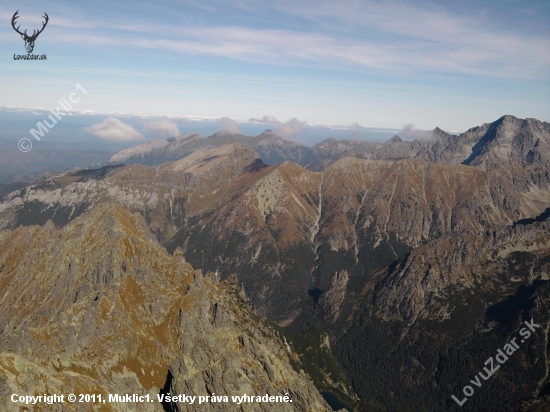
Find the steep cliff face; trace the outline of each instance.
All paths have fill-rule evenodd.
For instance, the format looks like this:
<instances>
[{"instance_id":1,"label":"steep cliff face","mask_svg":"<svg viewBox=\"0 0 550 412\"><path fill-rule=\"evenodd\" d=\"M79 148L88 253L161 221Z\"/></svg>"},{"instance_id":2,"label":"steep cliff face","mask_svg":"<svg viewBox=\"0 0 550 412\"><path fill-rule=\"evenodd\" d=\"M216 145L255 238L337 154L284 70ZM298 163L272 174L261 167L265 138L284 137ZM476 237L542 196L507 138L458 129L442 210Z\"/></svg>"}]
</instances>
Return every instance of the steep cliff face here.
<instances>
[{"instance_id":1,"label":"steep cliff face","mask_svg":"<svg viewBox=\"0 0 550 412\"><path fill-rule=\"evenodd\" d=\"M550 220L481 233L468 233L433 241L420 247L372 277L358 294L348 293L344 298L336 292L343 278L340 274L328 291L320 299L319 310L333 336L331 345L359 395L389 409L407 409L412 398L419 409L433 411L459 409L452 396L464 399L463 388L487 365L486 361L515 337L519 346L498 369L489 379L481 379L481 386L475 386L475 393L460 409L470 411L498 410L503 411L520 410L523 401L543 393L548 382L550 314L548 304L550 295ZM517 333L532 318L538 326L526 337Z\"/></svg>"},{"instance_id":2,"label":"steep cliff face","mask_svg":"<svg viewBox=\"0 0 550 412\"><path fill-rule=\"evenodd\" d=\"M7 396L12 393L35 395L46 393L149 394L153 400L162 390L191 395L257 395L289 395L293 402L276 404L278 409L291 411L329 411L328 406L308 378L294 371L289 362L293 354L276 332L250 310L249 303L238 296L239 288L230 282L220 283L216 275L204 276L185 262L180 251L170 256L148 230L145 222L139 214L132 214L119 206L106 204L84 214L59 230L50 222L41 227L33 226L0 232L0 381L2 410L17 410ZM228 403L162 405L156 401L150 404L136 404L136 410L162 410L169 407L178 410L227 410ZM65 404L65 410L123 410L125 405L107 404L103 405ZM268 403L247 404L247 410L273 410L273 405ZM33 410L48 410L48 405L43 405Z\"/></svg>"},{"instance_id":3,"label":"steep cliff face","mask_svg":"<svg viewBox=\"0 0 550 412\"><path fill-rule=\"evenodd\" d=\"M533 119L519 119L513 116L507 115L492 123L487 123L481 126L473 128L457 136L450 135L440 130L436 130L437 140L431 145L420 151L416 158L427 161L444 164L454 164L461 163L486 169L501 165L511 161L529 164L535 162L546 164L550 159L550 124Z\"/></svg>"}]
</instances>

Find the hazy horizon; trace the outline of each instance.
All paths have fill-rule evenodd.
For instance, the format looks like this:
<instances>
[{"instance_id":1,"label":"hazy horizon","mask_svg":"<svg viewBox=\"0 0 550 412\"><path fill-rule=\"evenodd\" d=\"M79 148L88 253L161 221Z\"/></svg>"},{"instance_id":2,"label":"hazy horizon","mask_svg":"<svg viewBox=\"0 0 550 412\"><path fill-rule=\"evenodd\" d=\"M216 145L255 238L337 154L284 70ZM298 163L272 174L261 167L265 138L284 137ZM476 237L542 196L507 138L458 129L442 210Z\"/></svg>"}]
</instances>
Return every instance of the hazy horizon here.
<instances>
[{"instance_id":1,"label":"hazy horizon","mask_svg":"<svg viewBox=\"0 0 550 412\"><path fill-rule=\"evenodd\" d=\"M406 129L432 130L436 126L455 133L497 119L505 114L550 121L550 56L540 51L550 49L548 20L550 5L542 1L525 2L468 1L458 6L441 2L364 1L320 2L313 5L297 5L284 1L272 5L250 1L197 3L188 1L152 5L145 2L117 3L97 2L91 5L60 1L37 5L6 1L0 7L2 21L0 36L4 44L0 107L52 110L80 84L88 92L73 110L105 115L97 127L114 128L123 141L144 139L119 123L101 124L110 116L120 118L142 114L160 117L196 119L227 119L225 127L235 127L251 120L268 128L279 128L282 137L311 145L313 137L306 131L316 127L350 130L350 137L369 140L368 129ZM36 41L34 53L47 55L47 61L14 60L13 56L24 52L24 44L9 22L17 9L21 28L39 29L45 12L49 15L48 26Z\"/></svg>"}]
</instances>

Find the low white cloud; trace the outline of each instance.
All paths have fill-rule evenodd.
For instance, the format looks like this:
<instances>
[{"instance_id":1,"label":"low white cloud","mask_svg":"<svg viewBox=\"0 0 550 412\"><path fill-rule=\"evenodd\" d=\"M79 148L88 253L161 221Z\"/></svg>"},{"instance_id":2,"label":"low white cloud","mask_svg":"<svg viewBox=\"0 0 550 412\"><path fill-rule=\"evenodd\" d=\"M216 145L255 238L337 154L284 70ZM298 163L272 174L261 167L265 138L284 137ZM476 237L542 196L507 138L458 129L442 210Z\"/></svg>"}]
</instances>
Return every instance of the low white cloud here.
<instances>
[{"instance_id":1,"label":"low white cloud","mask_svg":"<svg viewBox=\"0 0 550 412\"><path fill-rule=\"evenodd\" d=\"M350 129L353 135L359 135L362 133L363 129L363 128L359 123L355 122L356 123L352 123Z\"/></svg>"},{"instance_id":2,"label":"low white cloud","mask_svg":"<svg viewBox=\"0 0 550 412\"><path fill-rule=\"evenodd\" d=\"M102 139L114 141L126 141L143 140L145 137L132 126L121 121L114 117L108 117L102 122L85 128L85 131L94 135Z\"/></svg>"},{"instance_id":3,"label":"low white cloud","mask_svg":"<svg viewBox=\"0 0 550 412\"><path fill-rule=\"evenodd\" d=\"M251 118L249 121L251 122L258 123L279 124L281 124L281 122L273 116L266 115L259 119L255 118Z\"/></svg>"},{"instance_id":4,"label":"low white cloud","mask_svg":"<svg viewBox=\"0 0 550 412\"><path fill-rule=\"evenodd\" d=\"M307 123L300 121L296 118L292 118L292 119L276 128L276 133L281 135L288 136L298 134L304 131L307 127Z\"/></svg>"},{"instance_id":5,"label":"low white cloud","mask_svg":"<svg viewBox=\"0 0 550 412\"><path fill-rule=\"evenodd\" d=\"M240 132L237 122L227 117L223 117L216 120L219 122L220 131L233 134L239 134Z\"/></svg>"},{"instance_id":6,"label":"low white cloud","mask_svg":"<svg viewBox=\"0 0 550 412\"><path fill-rule=\"evenodd\" d=\"M164 116L160 119L155 121L149 121L144 123L144 127L147 131L156 132L172 137L176 137L180 135L180 133L176 123L166 116Z\"/></svg>"},{"instance_id":7,"label":"low white cloud","mask_svg":"<svg viewBox=\"0 0 550 412\"><path fill-rule=\"evenodd\" d=\"M398 132L400 136L408 140L415 140L413 139L422 140L431 140L435 138L434 133L430 130L421 130L415 128L414 124L411 123L404 126L403 129Z\"/></svg>"}]
</instances>

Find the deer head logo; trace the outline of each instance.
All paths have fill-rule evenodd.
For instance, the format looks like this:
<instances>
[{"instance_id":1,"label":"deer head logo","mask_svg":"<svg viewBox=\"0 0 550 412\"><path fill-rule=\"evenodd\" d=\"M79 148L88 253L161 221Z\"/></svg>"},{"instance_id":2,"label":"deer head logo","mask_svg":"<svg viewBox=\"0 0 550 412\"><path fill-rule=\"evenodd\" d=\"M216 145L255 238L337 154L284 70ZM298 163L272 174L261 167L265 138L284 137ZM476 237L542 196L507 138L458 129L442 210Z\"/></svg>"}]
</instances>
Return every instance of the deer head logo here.
<instances>
[{"instance_id":1,"label":"deer head logo","mask_svg":"<svg viewBox=\"0 0 550 412\"><path fill-rule=\"evenodd\" d=\"M27 35L27 29L22 33L19 29L20 26L15 27L16 21L18 17L18 11L16 11L13 16L11 22L12 26L16 32L20 34L22 38L25 42L25 46L28 54L33 52L34 46L36 40L39 34L43 31L47 24L49 19L48 15L45 13L44 17L45 21L42 28L38 31L34 30L31 36Z\"/></svg>"}]
</instances>

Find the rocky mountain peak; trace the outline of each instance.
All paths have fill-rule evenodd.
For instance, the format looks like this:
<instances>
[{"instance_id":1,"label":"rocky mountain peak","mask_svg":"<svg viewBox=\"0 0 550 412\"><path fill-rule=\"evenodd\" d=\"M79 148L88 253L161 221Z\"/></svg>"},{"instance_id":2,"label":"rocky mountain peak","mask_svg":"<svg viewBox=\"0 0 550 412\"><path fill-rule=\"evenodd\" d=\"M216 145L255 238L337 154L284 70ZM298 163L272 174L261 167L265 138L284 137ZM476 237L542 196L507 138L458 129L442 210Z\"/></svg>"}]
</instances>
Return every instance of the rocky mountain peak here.
<instances>
[{"instance_id":1,"label":"rocky mountain peak","mask_svg":"<svg viewBox=\"0 0 550 412\"><path fill-rule=\"evenodd\" d=\"M385 143L390 144L397 144L405 142L397 135L395 135Z\"/></svg>"},{"instance_id":2,"label":"rocky mountain peak","mask_svg":"<svg viewBox=\"0 0 550 412\"><path fill-rule=\"evenodd\" d=\"M331 136L332 137L329 137L317 144L318 145L322 145L324 143L333 143L338 142L338 140Z\"/></svg>"},{"instance_id":3,"label":"rocky mountain peak","mask_svg":"<svg viewBox=\"0 0 550 412\"><path fill-rule=\"evenodd\" d=\"M498 119L495 123L504 123L508 122L512 123L516 123L521 120L512 115L507 115L509 114L505 115L504 115Z\"/></svg>"},{"instance_id":4,"label":"rocky mountain peak","mask_svg":"<svg viewBox=\"0 0 550 412\"><path fill-rule=\"evenodd\" d=\"M258 137L279 137L274 131L270 129L266 129L265 131L261 133Z\"/></svg>"},{"instance_id":5,"label":"rocky mountain peak","mask_svg":"<svg viewBox=\"0 0 550 412\"><path fill-rule=\"evenodd\" d=\"M448 138L454 136L446 132L438 127L437 126L434 130L433 128L433 133L439 138L447 139Z\"/></svg>"}]
</instances>

